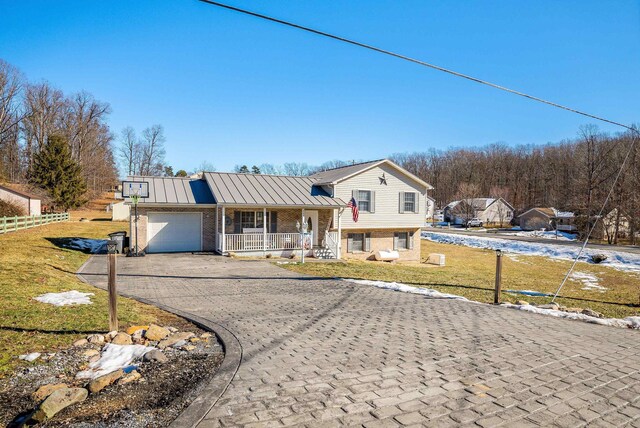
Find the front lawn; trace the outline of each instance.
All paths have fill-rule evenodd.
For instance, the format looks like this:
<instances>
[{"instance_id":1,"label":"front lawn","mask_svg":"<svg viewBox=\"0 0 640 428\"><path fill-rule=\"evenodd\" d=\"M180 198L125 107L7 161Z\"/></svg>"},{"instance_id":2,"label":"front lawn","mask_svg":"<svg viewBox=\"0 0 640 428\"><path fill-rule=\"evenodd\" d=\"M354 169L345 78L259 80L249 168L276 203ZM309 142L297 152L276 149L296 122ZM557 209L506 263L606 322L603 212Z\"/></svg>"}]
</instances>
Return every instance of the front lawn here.
<instances>
[{"instance_id":1,"label":"front lawn","mask_svg":"<svg viewBox=\"0 0 640 428\"><path fill-rule=\"evenodd\" d=\"M446 255L446 267L439 267L423 264L388 263L369 261L350 261L343 263L323 263L285 264L280 266L293 271L324 277L338 277L400 282L417 286L425 286L442 292L464 296L469 299L487 303L493 303L496 257L494 251L439 243L422 240L422 255L425 259L429 253L441 253ZM590 308L611 317L624 317L640 314L640 277L636 274L621 272L608 267L578 262L575 271L597 277L597 286L608 288L603 293L595 289L583 290L586 284L577 280L568 280L556 302L563 306L572 307ZM531 290L547 293L554 293L572 262L536 256L506 255L503 259L502 301L513 302L519 299L538 304L550 302L550 297L532 297L508 293L503 290Z\"/></svg>"},{"instance_id":2,"label":"front lawn","mask_svg":"<svg viewBox=\"0 0 640 428\"><path fill-rule=\"evenodd\" d=\"M60 248L54 244L55 238L76 237L105 239L108 233L126 229L126 223L113 223L104 218L105 212L95 213L87 212L85 216L99 221L80 222L72 215L72 221L48 225L0 235L0 294L3 300L0 309L0 377L5 376L16 366L23 363L16 358L20 354L32 352L51 352L70 345L76 340L91 332L105 332L108 328L107 293L81 282L74 273L90 256L79 251ZM164 325L177 321L177 317L153 307L125 298L118 298L118 315L121 328L130 325L154 322ZM66 306L58 307L33 300L38 295L50 292L60 292L70 290L95 293L91 305Z\"/></svg>"}]
</instances>

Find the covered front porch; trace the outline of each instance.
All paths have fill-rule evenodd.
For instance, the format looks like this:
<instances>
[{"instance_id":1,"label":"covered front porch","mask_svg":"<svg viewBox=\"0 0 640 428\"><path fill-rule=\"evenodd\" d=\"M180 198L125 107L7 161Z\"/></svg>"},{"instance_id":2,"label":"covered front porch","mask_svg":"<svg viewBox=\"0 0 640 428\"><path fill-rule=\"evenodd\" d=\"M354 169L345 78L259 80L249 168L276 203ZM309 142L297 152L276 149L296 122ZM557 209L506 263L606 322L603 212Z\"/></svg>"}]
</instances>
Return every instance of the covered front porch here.
<instances>
[{"instance_id":1,"label":"covered front porch","mask_svg":"<svg viewBox=\"0 0 640 428\"><path fill-rule=\"evenodd\" d=\"M288 257L292 255L301 255L304 250L305 256L324 258L340 258L340 226L341 210L330 208L293 208L218 206L216 210L216 251L222 254L237 253L244 255L254 255ZM306 225L306 234L300 231L302 224Z\"/></svg>"}]
</instances>

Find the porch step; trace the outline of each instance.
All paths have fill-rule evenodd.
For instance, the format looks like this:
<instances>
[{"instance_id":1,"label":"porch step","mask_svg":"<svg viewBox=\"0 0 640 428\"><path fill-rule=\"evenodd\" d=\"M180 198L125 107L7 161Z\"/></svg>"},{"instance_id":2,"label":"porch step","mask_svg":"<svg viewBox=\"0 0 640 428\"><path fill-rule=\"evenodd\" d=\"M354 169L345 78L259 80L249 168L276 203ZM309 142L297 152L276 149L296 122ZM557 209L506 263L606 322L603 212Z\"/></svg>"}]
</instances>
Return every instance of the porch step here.
<instances>
[{"instance_id":1,"label":"porch step","mask_svg":"<svg viewBox=\"0 0 640 428\"><path fill-rule=\"evenodd\" d=\"M326 247L314 247L313 252L314 257L320 259L336 259L336 256L332 250Z\"/></svg>"}]
</instances>

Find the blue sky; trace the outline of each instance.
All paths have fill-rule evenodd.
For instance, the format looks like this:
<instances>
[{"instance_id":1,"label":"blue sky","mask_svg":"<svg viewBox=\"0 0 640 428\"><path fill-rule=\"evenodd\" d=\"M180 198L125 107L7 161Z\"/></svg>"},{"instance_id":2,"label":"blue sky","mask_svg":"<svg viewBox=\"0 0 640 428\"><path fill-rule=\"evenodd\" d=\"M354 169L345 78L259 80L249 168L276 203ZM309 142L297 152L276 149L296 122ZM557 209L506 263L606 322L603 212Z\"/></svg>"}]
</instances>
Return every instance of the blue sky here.
<instances>
[{"instance_id":1,"label":"blue sky","mask_svg":"<svg viewBox=\"0 0 640 428\"><path fill-rule=\"evenodd\" d=\"M579 126L593 121L399 60L189 0L173 1L0 1L0 56L22 70L31 81L47 80L68 93L85 89L112 106L109 124L116 135L127 124L139 130L158 122L166 128L167 161L176 169L192 169L206 160L224 172L237 164L300 162L318 164L331 159L375 159L397 152L480 145L496 142L541 144L575 136ZM234 0L231 4L379 46L626 123L639 123L640 75L640 2L636 1L417 1L268 1ZM613 126L600 125L604 131L617 131Z\"/></svg>"}]
</instances>

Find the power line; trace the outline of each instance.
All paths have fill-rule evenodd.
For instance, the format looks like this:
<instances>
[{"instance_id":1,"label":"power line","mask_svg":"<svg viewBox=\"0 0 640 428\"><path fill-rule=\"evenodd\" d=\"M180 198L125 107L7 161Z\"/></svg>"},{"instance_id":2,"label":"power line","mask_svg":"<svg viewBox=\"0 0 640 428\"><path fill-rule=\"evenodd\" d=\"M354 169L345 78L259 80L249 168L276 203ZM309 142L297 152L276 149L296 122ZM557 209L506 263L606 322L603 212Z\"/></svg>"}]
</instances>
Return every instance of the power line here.
<instances>
[{"instance_id":1,"label":"power line","mask_svg":"<svg viewBox=\"0 0 640 428\"><path fill-rule=\"evenodd\" d=\"M446 73L497 89L506 92L555 107L597 120L625 128L637 132L634 128L619 122L611 120L569 107L512 89L487 81L433 64L400 54L387 50L332 34L294 23L225 4L210 0L198 0L198 1L258 18L287 26L339 41L360 47L420 65Z\"/></svg>"}]
</instances>

